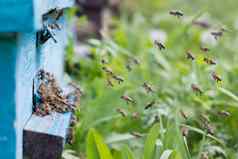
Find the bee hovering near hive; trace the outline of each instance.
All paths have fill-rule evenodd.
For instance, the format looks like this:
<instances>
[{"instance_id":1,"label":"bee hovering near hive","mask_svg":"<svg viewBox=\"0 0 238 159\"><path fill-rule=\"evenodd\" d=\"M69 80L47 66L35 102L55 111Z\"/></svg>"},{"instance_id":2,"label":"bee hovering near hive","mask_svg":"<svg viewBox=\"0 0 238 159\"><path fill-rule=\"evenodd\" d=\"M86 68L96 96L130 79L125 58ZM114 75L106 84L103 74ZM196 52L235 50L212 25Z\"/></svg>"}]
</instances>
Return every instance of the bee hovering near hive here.
<instances>
[{"instance_id":1,"label":"bee hovering near hive","mask_svg":"<svg viewBox=\"0 0 238 159\"><path fill-rule=\"evenodd\" d=\"M153 93L154 91L151 85L146 82L144 82L142 86L146 91L148 93Z\"/></svg>"},{"instance_id":2,"label":"bee hovering near hive","mask_svg":"<svg viewBox=\"0 0 238 159\"><path fill-rule=\"evenodd\" d=\"M217 72L212 72L211 75L213 80L215 80L217 82L222 82L222 78L215 73Z\"/></svg>"},{"instance_id":3,"label":"bee hovering near hive","mask_svg":"<svg viewBox=\"0 0 238 159\"><path fill-rule=\"evenodd\" d=\"M174 16L178 18L182 17L183 15L184 17L184 13L181 11L175 10L173 10L169 12L169 14Z\"/></svg>"},{"instance_id":4,"label":"bee hovering near hive","mask_svg":"<svg viewBox=\"0 0 238 159\"><path fill-rule=\"evenodd\" d=\"M186 53L187 57L187 59L189 59L193 61L194 59L195 61L195 56L193 55L191 51L187 51Z\"/></svg>"},{"instance_id":5,"label":"bee hovering near hive","mask_svg":"<svg viewBox=\"0 0 238 159\"><path fill-rule=\"evenodd\" d=\"M165 48L166 50L165 45L160 42L156 40L155 39L154 43L159 49L160 50L165 50Z\"/></svg>"},{"instance_id":6,"label":"bee hovering near hive","mask_svg":"<svg viewBox=\"0 0 238 159\"><path fill-rule=\"evenodd\" d=\"M121 99L127 102L127 104L132 103L132 104L136 104L136 101L132 98L128 96L124 95L120 97L122 98Z\"/></svg>"},{"instance_id":7,"label":"bee hovering near hive","mask_svg":"<svg viewBox=\"0 0 238 159\"><path fill-rule=\"evenodd\" d=\"M199 93L200 95L204 92L200 89L202 88L198 88L200 87L194 84L191 84L191 86L192 90L196 93Z\"/></svg>"},{"instance_id":8,"label":"bee hovering near hive","mask_svg":"<svg viewBox=\"0 0 238 159\"><path fill-rule=\"evenodd\" d=\"M146 103L145 109L148 109L154 106L156 102L154 99L153 101L152 101L147 104Z\"/></svg>"},{"instance_id":9,"label":"bee hovering near hive","mask_svg":"<svg viewBox=\"0 0 238 159\"><path fill-rule=\"evenodd\" d=\"M206 57L203 58L205 59L203 59L205 63L207 63L209 65L216 65L216 62L213 60Z\"/></svg>"}]
</instances>

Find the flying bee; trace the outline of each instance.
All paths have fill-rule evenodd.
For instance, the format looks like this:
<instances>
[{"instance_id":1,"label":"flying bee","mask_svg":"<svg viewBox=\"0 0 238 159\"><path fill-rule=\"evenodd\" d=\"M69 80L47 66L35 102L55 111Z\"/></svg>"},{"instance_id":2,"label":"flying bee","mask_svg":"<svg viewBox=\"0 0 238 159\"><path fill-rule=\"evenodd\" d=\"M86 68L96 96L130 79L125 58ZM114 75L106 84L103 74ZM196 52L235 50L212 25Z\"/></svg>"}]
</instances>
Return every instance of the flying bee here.
<instances>
[{"instance_id":1,"label":"flying bee","mask_svg":"<svg viewBox=\"0 0 238 159\"><path fill-rule=\"evenodd\" d=\"M126 63L126 68L129 72L132 71L132 67L130 63L128 63L127 65Z\"/></svg>"},{"instance_id":2,"label":"flying bee","mask_svg":"<svg viewBox=\"0 0 238 159\"><path fill-rule=\"evenodd\" d=\"M104 66L103 68L102 66L103 72L104 70L107 74L112 75L113 75L112 69Z\"/></svg>"},{"instance_id":3,"label":"flying bee","mask_svg":"<svg viewBox=\"0 0 238 159\"><path fill-rule=\"evenodd\" d=\"M186 52L187 58L187 59L191 59L192 61L195 60L195 56L189 51Z\"/></svg>"},{"instance_id":4,"label":"flying bee","mask_svg":"<svg viewBox=\"0 0 238 159\"><path fill-rule=\"evenodd\" d=\"M120 76L114 75L111 77L116 80L116 82L117 80L120 85L123 81L124 83L124 78Z\"/></svg>"},{"instance_id":5,"label":"flying bee","mask_svg":"<svg viewBox=\"0 0 238 159\"><path fill-rule=\"evenodd\" d=\"M180 109L180 113L182 117L186 120L188 119L187 113L186 115L185 112L181 110Z\"/></svg>"},{"instance_id":6,"label":"flying bee","mask_svg":"<svg viewBox=\"0 0 238 159\"><path fill-rule=\"evenodd\" d=\"M136 104L136 101L130 97L125 95L124 95L120 97L122 98L120 99L122 99L127 102L127 104L131 103Z\"/></svg>"},{"instance_id":7,"label":"flying bee","mask_svg":"<svg viewBox=\"0 0 238 159\"><path fill-rule=\"evenodd\" d=\"M217 82L221 82L222 81L221 77L220 77L214 72L213 71L211 75L214 81L215 80Z\"/></svg>"},{"instance_id":8,"label":"flying bee","mask_svg":"<svg viewBox=\"0 0 238 159\"><path fill-rule=\"evenodd\" d=\"M37 40L39 44L43 44L49 40L51 38L56 44L57 42L57 41L54 36L54 33L50 31L50 29L46 26L44 26L43 29L37 32Z\"/></svg>"},{"instance_id":9,"label":"flying bee","mask_svg":"<svg viewBox=\"0 0 238 159\"><path fill-rule=\"evenodd\" d=\"M216 65L216 62L213 60L206 57L205 56L203 60L205 60L203 61L210 65Z\"/></svg>"},{"instance_id":10,"label":"flying bee","mask_svg":"<svg viewBox=\"0 0 238 159\"><path fill-rule=\"evenodd\" d=\"M231 114L229 112L222 110L223 111L219 111L218 114L219 115L223 117L229 117Z\"/></svg>"},{"instance_id":11,"label":"flying bee","mask_svg":"<svg viewBox=\"0 0 238 159\"><path fill-rule=\"evenodd\" d=\"M133 60L134 64L139 65L140 64L140 60L136 58L132 58L132 62Z\"/></svg>"},{"instance_id":12,"label":"flying bee","mask_svg":"<svg viewBox=\"0 0 238 159\"><path fill-rule=\"evenodd\" d=\"M201 94L204 92L200 89L202 88L200 88L196 85L195 84L191 84L191 87L193 91L198 93Z\"/></svg>"},{"instance_id":13,"label":"flying bee","mask_svg":"<svg viewBox=\"0 0 238 159\"><path fill-rule=\"evenodd\" d=\"M204 21L193 21L192 24L198 26L202 28L206 28L204 29L210 28L210 24L208 22Z\"/></svg>"},{"instance_id":14,"label":"flying bee","mask_svg":"<svg viewBox=\"0 0 238 159\"><path fill-rule=\"evenodd\" d=\"M199 159L209 159L208 154L208 152L202 152L201 154L201 158Z\"/></svg>"},{"instance_id":15,"label":"flying bee","mask_svg":"<svg viewBox=\"0 0 238 159\"><path fill-rule=\"evenodd\" d=\"M148 93L154 92L154 91L151 85L145 82L144 82L142 86L146 91Z\"/></svg>"},{"instance_id":16,"label":"flying bee","mask_svg":"<svg viewBox=\"0 0 238 159\"><path fill-rule=\"evenodd\" d=\"M187 137L189 133L189 129L186 127L182 126L181 131L183 136L186 137Z\"/></svg>"},{"instance_id":17,"label":"flying bee","mask_svg":"<svg viewBox=\"0 0 238 159\"><path fill-rule=\"evenodd\" d=\"M178 18L182 17L183 15L184 17L184 13L181 11L170 11L169 14L174 16Z\"/></svg>"},{"instance_id":18,"label":"flying bee","mask_svg":"<svg viewBox=\"0 0 238 159\"><path fill-rule=\"evenodd\" d=\"M132 114L132 118L137 119L139 119L140 115L139 112L133 112Z\"/></svg>"},{"instance_id":19,"label":"flying bee","mask_svg":"<svg viewBox=\"0 0 238 159\"><path fill-rule=\"evenodd\" d=\"M121 108L117 108L116 111L122 115L124 117L128 116L127 115L127 112L123 109Z\"/></svg>"},{"instance_id":20,"label":"flying bee","mask_svg":"<svg viewBox=\"0 0 238 159\"><path fill-rule=\"evenodd\" d=\"M155 103L156 103L154 99L153 101L149 102L145 107L145 109L148 109L152 107L152 105L153 107Z\"/></svg>"},{"instance_id":21,"label":"flying bee","mask_svg":"<svg viewBox=\"0 0 238 159\"><path fill-rule=\"evenodd\" d=\"M209 123L205 123L205 127L204 127L207 131L208 134L214 135L214 131L215 131L214 127L210 124Z\"/></svg>"},{"instance_id":22,"label":"flying bee","mask_svg":"<svg viewBox=\"0 0 238 159\"><path fill-rule=\"evenodd\" d=\"M222 31L212 32L211 31L211 35L217 40L219 40L217 39L223 36L223 31L221 30Z\"/></svg>"},{"instance_id":23,"label":"flying bee","mask_svg":"<svg viewBox=\"0 0 238 159\"><path fill-rule=\"evenodd\" d=\"M155 39L154 43L159 49L160 50L165 50L165 46L160 42L156 40Z\"/></svg>"},{"instance_id":24,"label":"flying bee","mask_svg":"<svg viewBox=\"0 0 238 159\"><path fill-rule=\"evenodd\" d=\"M135 137L138 138L144 137L143 136L143 135L137 132L131 132L130 134Z\"/></svg>"},{"instance_id":25,"label":"flying bee","mask_svg":"<svg viewBox=\"0 0 238 159\"><path fill-rule=\"evenodd\" d=\"M110 87L114 87L114 85L110 79L108 77L107 81L107 85Z\"/></svg>"},{"instance_id":26,"label":"flying bee","mask_svg":"<svg viewBox=\"0 0 238 159\"><path fill-rule=\"evenodd\" d=\"M104 58L102 58L101 61L102 64L108 64L108 60Z\"/></svg>"},{"instance_id":27,"label":"flying bee","mask_svg":"<svg viewBox=\"0 0 238 159\"><path fill-rule=\"evenodd\" d=\"M204 52L209 52L211 50L209 48L203 47L201 45L200 50Z\"/></svg>"}]
</instances>

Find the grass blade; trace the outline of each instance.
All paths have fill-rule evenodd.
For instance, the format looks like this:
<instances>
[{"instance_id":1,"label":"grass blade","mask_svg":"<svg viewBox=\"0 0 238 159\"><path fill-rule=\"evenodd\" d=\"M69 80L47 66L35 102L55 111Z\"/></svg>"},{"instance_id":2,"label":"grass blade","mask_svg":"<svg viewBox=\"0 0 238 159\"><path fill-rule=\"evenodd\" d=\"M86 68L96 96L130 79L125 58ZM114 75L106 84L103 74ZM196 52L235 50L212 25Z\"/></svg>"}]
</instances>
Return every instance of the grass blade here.
<instances>
[{"instance_id":1,"label":"grass blade","mask_svg":"<svg viewBox=\"0 0 238 159\"><path fill-rule=\"evenodd\" d=\"M144 152L143 159L152 159L154 155L154 151L156 146L156 141L159 135L159 130L160 126L159 124L155 124L150 130L146 139L146 141L144 147Z\"/></svg>"},{"instance_id":2,"label":"grass blade","mask_svg":"<svg viewBox=\"0 0 238 159\"><path fill-rule=\"evenodd\" d=\"M171 155L173 151L171 150L165 150L162 154L160 158L161 159L169 159L169 158Z\"/></svg>"}]
</instances>

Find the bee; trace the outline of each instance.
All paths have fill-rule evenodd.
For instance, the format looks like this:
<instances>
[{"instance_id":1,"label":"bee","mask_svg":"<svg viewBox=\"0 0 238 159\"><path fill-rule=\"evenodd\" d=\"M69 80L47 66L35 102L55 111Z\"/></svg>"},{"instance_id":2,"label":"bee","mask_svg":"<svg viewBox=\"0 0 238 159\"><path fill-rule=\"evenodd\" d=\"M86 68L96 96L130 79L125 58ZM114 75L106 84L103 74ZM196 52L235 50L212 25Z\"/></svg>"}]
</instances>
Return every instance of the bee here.
<instances>
[{"instance_id":1,"label":"bee","mask_svg":"<svg viewBox=\"0 0 238 159\"><path fill-rule=\"evenodd\" d=\"M111 77L116 80L116 82L117 80L120 85L123 81L124 83L124 78L120 76L114 75Z\"/></svg>"},{"instance_id":2,"label":"bee","mask_svg":"<svg viewBox=\"0 0 238 159\"><path fill-rule=\"evenodd\" d=\"M181 11L170 11L169 14L177 17L178 18L182 17L183 15L184 17L184 13Z\"/></svg>"},{"instance_id":3,"label":"bee","mask_svg":"<svg viewBox=\"0 0 238 159\"><path fill-rule=\"evenodd\" d=\"M113 75L112 69L104 66L103 68L102 66L103 71L109 74L109 75Z\"/></svg>"},{"instance_id":4,"label":"bee","mask_svg":"<svg viewBox=\"0 0 238 159\"><path fill-rule=\"evenodd\" d=\"M205 129L206 129L208 134L214 135L214 131L215 131L214 127L208 123L205 123Z\"/></svg>"},{"instance_id":5,"label":"bee","mask_svg":"<svg viewBox=\"0 0 238 159\"><path fill-rule=\"evenodd\" d=\"M206 57L205 56L203 60L205 60L203 61L210 65L216 65L216 62L213 60Z\"/></svg>"},{"instance_id":6,"label":"bee","mask_svg":"<svg viewBox=\"0 0 238 159\"><path fill-rule=\"evenodd\" d=\"M126 63L126 68L129 72L132 71L132 67L130 63L128 63L127 65Z\"/></svg>"},{"instance_id":7,"label":"bee","mask_svg":"<svg viewBox=\"0 0 238 159\"><path fill-rule=\"evenodd\" d=\"M211 75L214 81L215 80L217 82L221 82L222 81L221 77L220 77L214 72L213 71Z\"/></svg>"},{"instance_id":8,"label":"bee","mask_svg":"<svg viewBox=\"0 0 238 159\"><path fill-rule=\"evenodd\" d=\"M204 92L200 89L202 88L200 88L196 85L195 84L191 84L191 87L194 92L199 92L197 93L201 94Z\"/></svg>"},{"instance_id":9,"label":"bee","mask_svg":"<svg viewBox=\"0 0 238 159\"><path fill-rule=\"evenodd\" d=\"M156 103L154 99L153 101L149 102L145 107L145 109L149 109L150 108Z\"/></svg>"},{"instance_id":10,"label":"bee","mask_svg":"<svg viewBox=\"0 0 238 159\"><path fill-rule=\"evenodd\" d=\"M199 159L209 159L208 154L208 152L202 152L201 154L201 158Z\"/></svg>"},{"instance_id":11,"label":"bee","mask_svg":"<svg viewBox=\"0 0 238 159\"><path fill-rule=\"evenodd\" d=\"M204 29L210 28L210 24L208 22L204 21L193 21L192 24L198 26L202 28L206 28Z\"/></svg>"},{"instance_id":12,"label":"bee","mask_svg":"<svg viewBox=\"0 0 238 159\"><path fill-rule=\"evenodd\" d=\"M148 93L154 92L154 91L151 85L145 82L144 82L142 86L146 91Z\"/></svg>"},{"instance_id":13,"label":"bee","mask_svg":"<svg viewBox=\"0 0 238 159\"><path fill-rule=\"evenodd\" d=\"M127 104L131 103L136 104L136 101L132 98L128 96L124 95L120 97L122 98L121 99L127 102Z\"/></svg>"},{"instance_id":14,"label":"bee","mask_svg":"<svg viewBox=\"0 0 238 159\"><path fill-rule=\"evenodd\" d=\"M37 39L39 44L43 44L49 40L50 38L53 39L54 42L57 43L57 41L54 36L54 35L49 29L47 26L44 26L43 29L37 32Z\"/></svg>"},{"instance_id":15,"label":"bee","mask_svg":"<svg viewBox=\"0 0 238 159\"><path fill-rule=\"evenodd\" d=\"M132 118L137 119L139 119L140 115L139 112L133 112L132 114Z\"/></svg>"},{"instance_id":16,"label":"bee","mask_svg":"<svg viewBox=\"0 0 238 159\"><path fill-rule=\"evenodd\" d=\"M182 117L186 120L188 119L188 117L185 113L184 111L180 110L180 113Z\"/></svg>"},{"instance_id":17,"label":"bee","mask_svg":"<svg viewBox=\"0 0 238 159\"><path fill-rule=\"evenodd\" d=\"M110 79L108 77L107 81L107 85L110 87L114 87L114 85Z\"/></svg>"},{"instance_id":18,"label":"bee","mask_svg":"<svg viewBox=\"0 0 238 159\"><path fill-rule=\"evenodd\" d=\"M144 137L143 136L143 135L137 132L131 132L130 134L135 137L138 138Z\"/></svg>"},{"instance_id":19,"label":"bee","mask_svg":"<svg viewBox=\"0 0 238 159\"><path fill-rule=\"evenodd\" d=\"M160 42L156 40L155 39L154 43L159 49L160 50L165 50L165 46Z\"/></svg>"},{"instance_id":20,"label":"bee","mask_svg":"<svg viewBox=\"0 0 238 159\"><path fill-rule=\"evenodd\" d=\"M219 40L217 39L223 36L223 30L215 32L211 32L211 35L217 40Z\"/></svg>"},{"instance_id":21,"label":"bee","mask_svg":"<svg viewBox=\"0 0 238 159\"><path fill-rule=\"evenodd\" d=\"M125 110L121 108L117 108L116 111L122 115L124 117L128 116L127 115L126 111Z\"/></svg>"},{"instance_id":22,"label":"bee","mask_svg":"<svg viewBox=\"0 0 238 159\"><path fill-rule=\"evenodd\" d=\"M53 24L48 24L48 27L53 30L54 29L61 30L61 26L60 25L56 23L51 23Z\"/></svg>"},{"instance_id":23,"label":"bee","mask_svg":"<svg viewBox=\"0 0 238 159\"><path fill-rule=\"evenodd\" d=\"M108 64L108 60L104 58L102 60L101 58L101 63L104 64Z\"/></svg>"},{"instance_id":24,"label":"bee","mask_svg":"<svg viewBox=\"0 0 238 159\"><path fill-rule=\"evenodd\" d=\"M187 59L191 59L192 61L195 60L195 56L189 51L186 52L187 58Z\"/></svg>"},{"instance_id":25,"label":"bee","mask_svg":"<svg viewBox=\"0 0 238 159\"><path fill-rule=\"evenodd\" d=\"M231 114L229 112L222 110L223 111L219 111L218 114L219 115L223 117L229 117Z\"/></svg>"},{"instance_id":26,"label":"bee","mask_svg":"<svg viewBox=\"0 0 238 159\"><path fill-rule=\"evenodd\" d=\"M209 52L211 50L209 48L203 47L201 45L200 50L204 52Z\"/></svg>"},{"instance_id":27,"label":"bee","mask_svg":"<svg viewBox=\"0 0 238 159\"><path fill-rule=\"evenodd\" d=\"M182 126L181 131L183 136L186 137L188 136L189 130L187 127Z\"/></svg>"},{"instance_id":28,"label":"bee","mask_svg":"<svg viewBox=\"0 0 238 159\"><path fill-rule=\"evenodd\" d=\"M50 17L55 20L59 20L60 17L64 14L64 10L63 9L59 9L56 8L52 9L46 14L44 15L43 16L44 19L49 19L46 17Z\"/></svg>"},{"instance_id":29,"label":"bee","mask_svg":"<svg viewBox=\"0 0 238 159\"><path fill-rule=\"evenodd\" d=\"M134 64L139 65L140 64L140 60L136 58L132 58L132 62L133 60Z\"/></svg>"}]
</instances>

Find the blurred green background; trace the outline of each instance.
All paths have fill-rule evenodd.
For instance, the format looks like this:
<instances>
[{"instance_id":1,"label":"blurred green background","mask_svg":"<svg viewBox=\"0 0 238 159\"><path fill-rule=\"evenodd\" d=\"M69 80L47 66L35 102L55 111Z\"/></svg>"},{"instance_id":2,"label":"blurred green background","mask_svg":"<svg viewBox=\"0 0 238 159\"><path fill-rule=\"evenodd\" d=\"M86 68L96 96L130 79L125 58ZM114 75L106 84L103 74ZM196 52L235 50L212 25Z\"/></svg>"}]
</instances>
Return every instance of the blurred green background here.
<instances>
[{"instance_id":1,"label":"blurred green background","mask_svg":"<svg viewBox=\"0 0 238 159\"><path fill-rule=\"evenodd\" d=\"M72 40L67 48L66 67L68 75L80 85L84 91L81 101L80 110L77 111L78 122L75 127L73 144L66 147L66 154L71 153L79 158L111 159L100 154L100 142L105 154L109 153L114 159L129 159L130 155L124 154L133 154L135 159L142 158L146 159L161 158L167 153L169 158L183 159L192 158L204 159L208 158L215 159L225 158L238 159L238 98L237 94L238 84L237 76L238 72L237 37L238 21L237 0L125 0L121 2L120 16L111 16L107 23L109 27L105 31L101 40L93 39L88 39L86 44L90 49L90 55L86 57L78 56L74 53L76 42ZM111 68L115 74L123 77L125 81L120 85L113 80L114 87L107 86L107 81L110 77L102 70L103 66ZM216 41L210 33L221 29L226 28L223 36ZM136 100L136 104L128 104L119 97L126 94ZM176 18L168 13L172 10L180 10L185 14L182 18ZM142 86L144 82L148 82L156 92L148 94ZM154 44L154 39L162 42L167 48L161 52ZM190 86L194 83L204 91L202 95L193 92ZM210 75L214 70L222 79L221 83L215 82ZM208 65L203 60L204 56L216 60L217 65ZM197 59L193 61L186 59L186 53L189 49ZM214 134L207 134L208 130L204 126L204 119L214 130ZM147 110L143 109L147 103L153 100L157 101L155 105ZM120 108L127 112L126 118L117 112L116 108ZM79 25L86 22L87 18L81 17L76 20ZM181 127L188 129L188 134L185 138L181 132ZM205 53L200 50L200 46L207 47L211 50ZM181 110L187 115L188 119L182 118ZM130 133L139 133L142 137L135 137ZM194 22L201 22L205 27L194 24ZM135 58L141 61L139 65L134 62ZM221 115L220 111L229 113L229 115ZM102 64L101 60L107 60L108 64ZM133 68L130 72L127 68L128 65ZM135 113L139 113L138 117L134 117Z\"/></svg>"}]
</instances>

